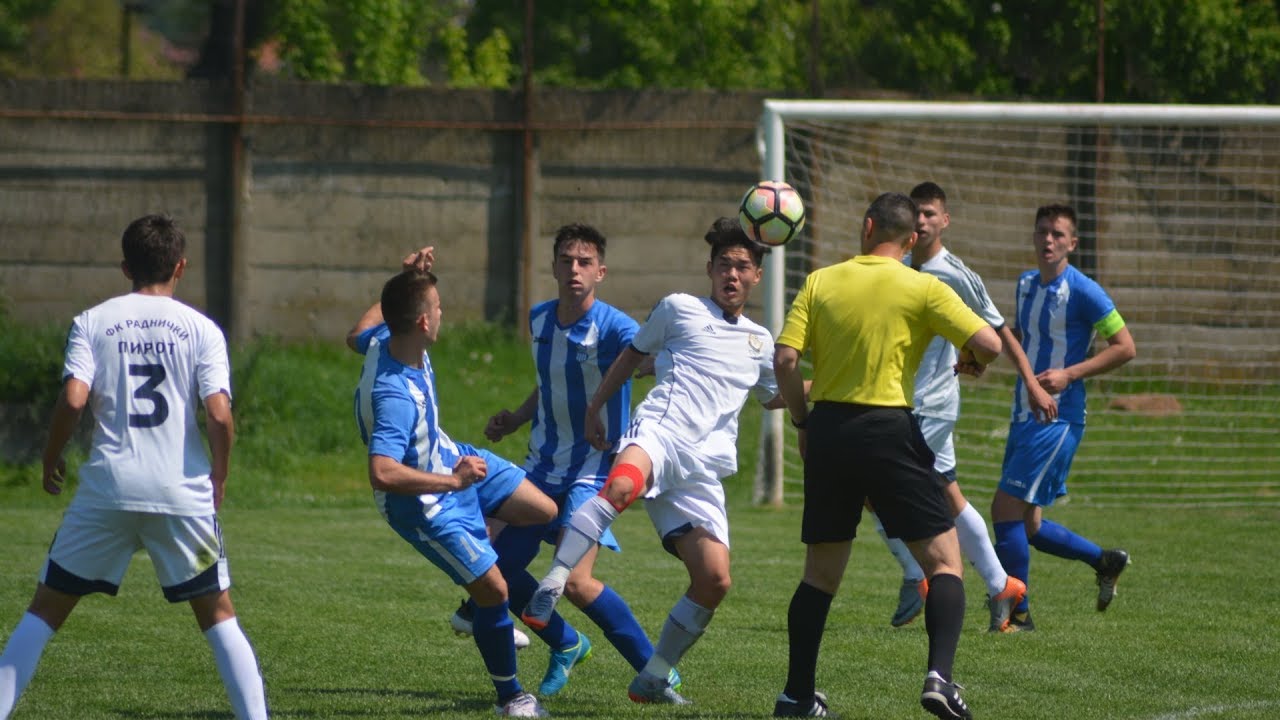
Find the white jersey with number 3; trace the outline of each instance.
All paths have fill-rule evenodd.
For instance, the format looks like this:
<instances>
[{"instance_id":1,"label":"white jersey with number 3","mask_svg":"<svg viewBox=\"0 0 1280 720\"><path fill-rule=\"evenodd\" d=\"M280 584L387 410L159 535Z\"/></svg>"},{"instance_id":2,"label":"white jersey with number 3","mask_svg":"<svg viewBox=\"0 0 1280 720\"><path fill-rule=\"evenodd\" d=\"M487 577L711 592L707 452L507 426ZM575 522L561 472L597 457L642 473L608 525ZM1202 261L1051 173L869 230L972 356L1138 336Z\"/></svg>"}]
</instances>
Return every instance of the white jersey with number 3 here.
<instances>
[{"instance_id":1,"label":"white jersey with number 3","mask_svg":"<svg viewBox=\"0 0 1280 720\"><path fill-rule=\"evenodd\" d=\"M72 504L87 507L192 516L214 513L209 459L195 418L198 401L221 391L230 395L230 376L225 339L217 325L198 311L170 297L134 293L111 299L80 314L73 321L67 343L63 380L73 377L90 385L90 405L95 423L89 460L79 468L80 485Z\"/></svg>"}]
</instances>

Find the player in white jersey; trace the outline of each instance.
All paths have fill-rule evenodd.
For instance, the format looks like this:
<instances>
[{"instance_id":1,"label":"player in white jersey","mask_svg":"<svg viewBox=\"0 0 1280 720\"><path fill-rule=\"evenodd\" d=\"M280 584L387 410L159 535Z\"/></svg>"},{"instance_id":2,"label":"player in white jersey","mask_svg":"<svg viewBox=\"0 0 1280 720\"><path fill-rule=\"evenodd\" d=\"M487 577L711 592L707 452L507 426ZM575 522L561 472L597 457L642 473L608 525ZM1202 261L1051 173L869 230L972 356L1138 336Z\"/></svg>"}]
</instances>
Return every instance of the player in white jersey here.
<instances>
[{"instance_id":1,"label":"player in white jersey","mask_svg":"<svg viewBox=\"0 0 1280 720\"><path fill-rule=\"evenodd\" d=\"M522 611L539 583L526 567L538 554L542 541L557 544L571 515L604 486L614 453L593 447L584 433L583 414L609 368L634 338L638 325L631 317L595 297L597 285L606 278L605 255L607 240L596 228L579 223L561 227L554 238L552 271L558 285L558 297L535 306L530 312L529 325L537 384L517 410L502 410L491 418L484 433L495 443L528 422L533 422L524 468L533 484L558 502L560 516L545 527L505 528L493 539L501 570L508 583L513 612ZM625 600L613 589L594 577L593 571L598 545L580 560L568 579L564 594L603 631L605 636L636 671L642 670L653 654L653 646ZM588 658L592 651L588 638L569 627L557 612L536 633L553 650L539 694L544 697L556 694L564 685L574 665ZM629 379L608 400L604 409L605 434L611 443L618 439L629 422L631 403ZM606 529L598 544L619 551L613 532ZM673 669L673 688L681 683Z\"/></svg>"},{"instance_id":2,"label":"player in white jersey","mask_svg":"<svg viewBox=\"0 0 1280 720\"><path fill-rule=\"evenodd\" d=\"M551 567L521 617L533 628L549 618L574 567L597 543L616 517L641 496L665 548L683 561L691 579L689 588L669 613L653 655L628 687L629 698L638 703L688 704L671 685L670 672L704 632L730 586L728 525L722 479L736 472L738 415L749 394L771 408L781 408L770 355L772 334L741 314L752 290L761 281L764 248L750 241L734 219L718 218L705 238L712 248L706 270L712 284L709 298L674 293L658 303L629 346L611 367L588 405L584 420L586 437L600 450L612 444L599 412L648 355L655 355L656 384L635 412L630 427L617 443L619 449L603 488L572 515Z\"/></svg>"},{"instance_id":3,"label":"player in white jersey","mask_svg":"<svg viewBox=\"0 0 1280 720\"><path fill-rule=\"evenodd\" d=\"M913 408L925 440L935 455L934 467L947 481L944 490L955 520L962 553L971 560L986 584L991 618L990 631L1005 630L1011 610L1025 593L1025 585L1005 572L994 550L984 518L967 502L956 480L956 459L952 434L960 411L960 390L957 369L980 375L981 366L958 368L959 356L955 346L940 336L932 338L915 377ZM1023 381L1035 379L1029 362L989 295L981 278L943 245L943 234L950 222L945 191L934 182L922 182L911 190L910 197L917 205L916 242L908 259L913 268L936 276L955 291L964 303L997 331L1007 354ZM900 539L888 538L874 514L877 529L904 571L898 606L890 622L895 627L908 624L923 610L927 586L923 571ZM1056 404L1049 394L1035 385L1032 400L1038 418L1056 418Z\"/></svg>"},{"instance_id":4,"label":"player in white jersey","mask_svg":"<svg viewBox=\"0 0 1280 720\"><path fill-rule=\"evenodd\" d=\"M43 487L49 494L60 494L65 478L63 452L85 407L91 407L95 424L89 458L80 468L80 486L67 509L49 551L32 602L0 655L0 719L7 718L32 675L46 645L84 595L100 592L115 596L135 551L147 550L167 601L189 603L212 651L236 718L258 720L267 717L263 685L255 655L239 624L229 595L230 579L216 515L223 499L234 432L227 351L221 330L203 314L172 298L187 265L184 236L168 216L148 215L133 221L124 231L122 269L134 290L85 311L74 319L68 338L61 393L56 404L43 459ZM196 420L197 403L204 401L212 460L207 456Z\"/></svg>"},{"instance_id":5,"label":"player in white jersey","mask_svg":"<svg viewBox=\"0 0 1280 720\"><path fill-rule=\"evenodd\" d=\"M555 504L527 481L519 468L492 453L453 441L441 428L434 374L427 351L439 337L442 311L434 274L408 269L385 283L377 311L366 311L360 323L385 320L366 328L353 330L356 346L375 358L365 364L355 398L357 420L368 449L368 476L379 512L394 531L465 590L476 603L473 637L497 694L499 714L514 717L545 717L541 703L518 682L512 621L509 612L507 589L485 527L485 516L494 516L513 525L546 523L555 516ZM372 411L368 417L361 409L367 406Z\"/></svg>"}]
</instances>

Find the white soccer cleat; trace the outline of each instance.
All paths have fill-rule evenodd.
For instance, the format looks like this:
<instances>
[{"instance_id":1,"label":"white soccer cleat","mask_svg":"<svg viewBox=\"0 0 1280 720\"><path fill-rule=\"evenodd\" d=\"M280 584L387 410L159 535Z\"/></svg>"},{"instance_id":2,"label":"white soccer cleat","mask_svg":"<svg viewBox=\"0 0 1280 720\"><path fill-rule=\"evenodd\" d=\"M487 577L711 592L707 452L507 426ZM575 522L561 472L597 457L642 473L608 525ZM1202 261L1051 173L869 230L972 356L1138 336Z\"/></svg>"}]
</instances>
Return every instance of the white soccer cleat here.
<instances>
[{"instance_id":1,"label":"white soccer cleat","mask_svg":"<svg viewBox=\"0 0 1280 720\"><path fill-rule=\"evenodd\" d=\"M459 608L450 618L450 624L456 635L462 637L469 637L473 634L472 617L467 601L463 600ZM513 627L513 640L515 648L519 650L529 647L531 641L528 635Z\"/></svg>"},{"instance_id":2,"label":"white soccer cleat","mask_svg":"<svg viewBox=\"0 0 1280 720\"><path fill-rule=\"evenodd\" d=\"M501 706L495 706L495 710L498 715L507 717L534 718L549 717L550 715L540 703L536 697L527 692L522 692L511 699Z\"/></svg>"},{"instance_id":3,"label":"white soccer cleat","mask_svg":"<svg viewBox=\"0 0 1280 720\"><path fill-rule=\"evenodd\" d=\"M521 618L524 623L536 631L546 627L555 611L555 607L563 592L563 586L543 580L538 587L521 614Z\"/></svg>"}]
</instances>

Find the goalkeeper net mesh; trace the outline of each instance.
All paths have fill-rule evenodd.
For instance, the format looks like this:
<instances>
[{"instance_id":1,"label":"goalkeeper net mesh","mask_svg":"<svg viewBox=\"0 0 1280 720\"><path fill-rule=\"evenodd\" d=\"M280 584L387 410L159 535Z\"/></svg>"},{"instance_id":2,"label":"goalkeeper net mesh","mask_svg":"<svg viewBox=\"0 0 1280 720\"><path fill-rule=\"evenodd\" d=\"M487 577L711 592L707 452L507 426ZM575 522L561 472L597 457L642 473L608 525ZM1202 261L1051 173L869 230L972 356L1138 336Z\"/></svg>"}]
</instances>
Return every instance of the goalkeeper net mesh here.
<instances>
[{"instance_id":1,"label":"goalkeeper net mesh","mask_svg":"<svg viewBox=\"0 0 1280 720\"><path fill-rule=\"evenodd\" d=\"M1078 213L1080 245L1071 262L1106 287L1135 339L1139 356L1121 369L1087 380L1088 428L1069 475L1070 501L1106 505L1181 506L1280 506L1280 187L1280 114L1268 110L1217 108L1196 115L1191 108L1119 106L1004 106L952 106L917 103L789 103L766 108L762 146L766 176L779 174L802 193L809 213L804 233L785 248L783 288L765 302L787 307L809 271L856 255L862 214L874 196L932 180L945 190L951 222L944 244L980 275L1005 318L1012 318L1016 277L1036 265L1031 239L1036 207L1056 201L1072 205ZM962 378L962 409L955 436L960 482L975 506L984 507L999 479L1014 379L1012 364L1002 357L980 379ZM765 495L799 501L801 470L790 429L775 421L765 423L763 447L782 442L781 472L765 480Z\"/></svg>"}]
</instances>

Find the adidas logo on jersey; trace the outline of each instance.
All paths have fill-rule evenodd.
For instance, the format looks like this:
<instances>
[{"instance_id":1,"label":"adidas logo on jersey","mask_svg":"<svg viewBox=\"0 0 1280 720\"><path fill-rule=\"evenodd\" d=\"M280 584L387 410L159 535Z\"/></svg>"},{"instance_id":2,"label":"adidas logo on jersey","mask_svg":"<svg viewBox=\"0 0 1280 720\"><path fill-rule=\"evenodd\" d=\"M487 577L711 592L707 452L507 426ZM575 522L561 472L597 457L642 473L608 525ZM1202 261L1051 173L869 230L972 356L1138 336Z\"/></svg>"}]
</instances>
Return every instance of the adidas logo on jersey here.
<instances>
[{"instance_id":1,"label":"adidas logo on jersey","mask_svg":"<svg viewBox=\"0 0 1280 720\"><path fill-rule=\"evenodd\" d=\"M712 324L708 324L703 328L703 332L709 334L713 335L717 334L715 328Z\"/></svg>"}]
</instances>

